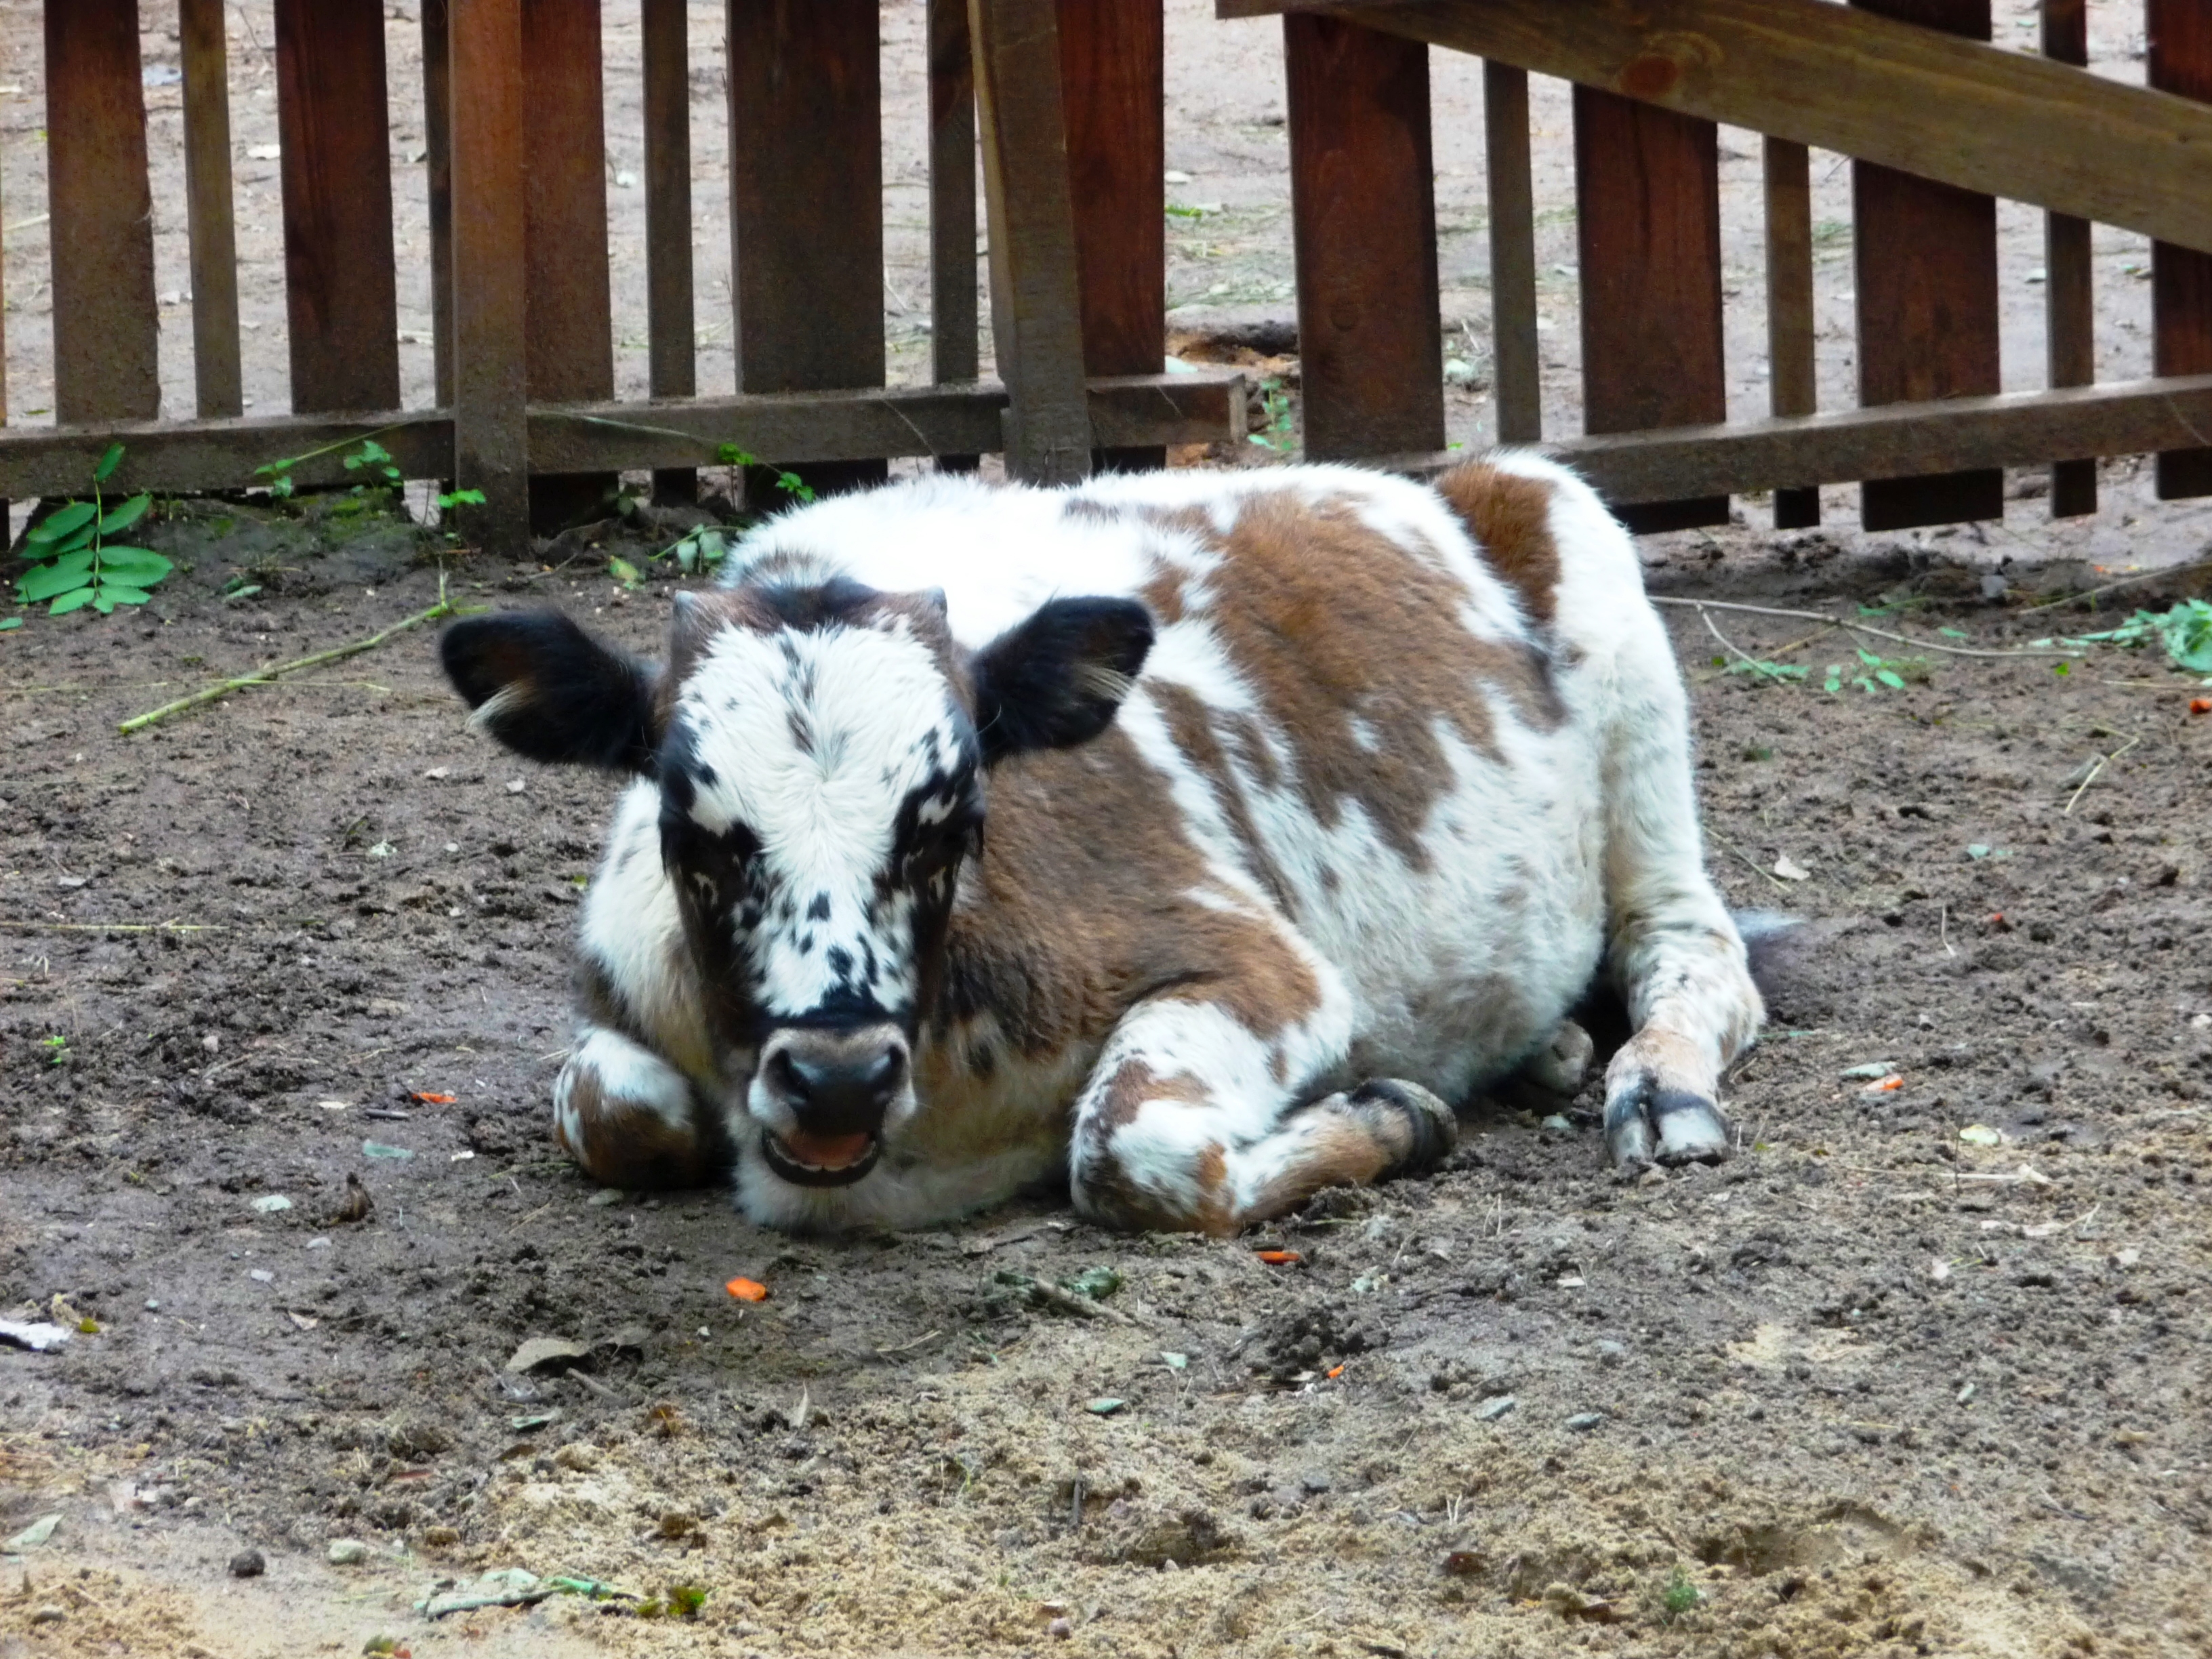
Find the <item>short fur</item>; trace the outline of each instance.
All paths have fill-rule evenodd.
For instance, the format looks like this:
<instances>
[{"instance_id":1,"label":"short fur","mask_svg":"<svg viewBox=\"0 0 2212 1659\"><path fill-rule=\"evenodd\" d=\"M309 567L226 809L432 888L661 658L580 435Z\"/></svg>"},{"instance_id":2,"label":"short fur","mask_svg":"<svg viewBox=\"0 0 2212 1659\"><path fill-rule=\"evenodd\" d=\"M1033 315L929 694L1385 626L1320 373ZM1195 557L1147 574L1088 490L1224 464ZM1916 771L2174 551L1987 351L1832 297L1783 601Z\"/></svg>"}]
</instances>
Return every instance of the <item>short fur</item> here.
<instances>
[{"instance_id":1,"label":"short fur","mask_svg":"<svg viewBox=\"0 0 2212 1659\"><path fill-rule=\"evenodd\" d=\"M1717 1084L1763 1018L1740 938L1702 868L1682 685L1626 534L1570 471L1508 452L1425 485L1340 467L1107 477L1065 492L994 487L947 475L826 501L775 520L740 545L720 589L680 601L666 672L655 675L544 617L491 617L448 633L447 668L495 735L527 754L631 769L579 939L584 1023L556 1091L561 1142L599 1179L627 1184L729 1176L754 1220L794 1227L922 1224L983 1205L1060 1171L1085 1212L1123 1225L1228 1231L1297 1205L1316 1189L1431 1166L1452 1145L1451 1103L1518 1068L1571 1087L1589 1049L1565 1017L1601 971L1619 986L1633 1030L1607 1073L1608 1142L1622 1164L1724 1156ZM899 1082L875 1122L816 1121L760 1076L780 1052L833 1039Z\"/></svg>"}]
</instances>

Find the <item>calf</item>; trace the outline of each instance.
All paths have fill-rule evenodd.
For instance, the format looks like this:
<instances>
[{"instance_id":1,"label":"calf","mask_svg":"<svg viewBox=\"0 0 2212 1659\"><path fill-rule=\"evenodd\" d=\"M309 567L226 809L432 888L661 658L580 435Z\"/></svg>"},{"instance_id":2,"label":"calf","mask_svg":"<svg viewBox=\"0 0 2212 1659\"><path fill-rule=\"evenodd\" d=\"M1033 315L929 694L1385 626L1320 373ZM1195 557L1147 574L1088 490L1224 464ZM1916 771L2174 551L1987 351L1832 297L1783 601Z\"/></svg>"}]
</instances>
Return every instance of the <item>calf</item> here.
<instances>
[{"instance_id":1,"label":"calf","mask_svg":"<svg viewBox=\"0 0 2212 1659\"><path fill-rule=\"evenodd\" d=\"M629 775L580 922L578 1038L553 1090L558 1141L595 1180L626 1189L733 1179L740 1209L760 1224L805 1228L931 1223L1060 1175L1084 1213L1126 1227L1228 1232L1297 1206L1318 1189L1430 1169L1455 1143L1453 1103L1522 1067L1575 1087L1590 1048L1565 1016L1602 969L1623 993L1634 1032L1607 1072L1605 1126L1623 1165L1724 1157L1717 1083L1763 1018L1741 940L1702 867L1682 685L1626 534L1571 472L1505 453L1424 484L1340 467L1116 476L1052 492L939 476L810 505L763 525L735 550L717 589L678 595L665 666L632 660L551 611L464 620L443 637L445 666L482 727L520 754Z\"/></svg>"}]
</instances>

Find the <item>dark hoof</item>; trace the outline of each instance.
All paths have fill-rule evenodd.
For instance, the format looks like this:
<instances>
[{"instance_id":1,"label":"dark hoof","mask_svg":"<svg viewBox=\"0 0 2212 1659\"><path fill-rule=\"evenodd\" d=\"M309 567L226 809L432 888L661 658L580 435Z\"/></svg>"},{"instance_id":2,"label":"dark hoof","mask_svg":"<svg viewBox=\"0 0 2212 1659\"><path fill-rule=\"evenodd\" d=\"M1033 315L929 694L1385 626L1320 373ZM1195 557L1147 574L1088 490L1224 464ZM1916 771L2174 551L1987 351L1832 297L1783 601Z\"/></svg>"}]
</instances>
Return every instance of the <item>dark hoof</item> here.
<instances>
[{"instance_id":1,"label":"dark hoof","mask_svg":"<svg viewBox=\"0 0 2212 1659\"><path fill-rule=\"evenodd\" d=\"M1616 1166L1623 1169L1725 1160L1731 1152L1727 1121L1713 1101L1689 1091L1662 1088L1649 1078L1632 1080L1607 1101L1604 1122L1607 1145Z\"/></svg>"},{"instance_id":2,"label":"dark hoof","mask_svg":"<svg viewBox=\"0 0 2212 1659\"><path fill-rule=\"evenodd\" d=\"M1458 1125L1455 1114L1442 1100L1421 1085L1398 1079L1379 1079L1364 1082L1349 1096L1350 1105L1367 1113L1387 1112L1402 1127L1389 1139L1405 1143L1406 1149L1382 1179L1426 1174L1440 1167L1455 1147Z\"/></svg>"}]
</instances>

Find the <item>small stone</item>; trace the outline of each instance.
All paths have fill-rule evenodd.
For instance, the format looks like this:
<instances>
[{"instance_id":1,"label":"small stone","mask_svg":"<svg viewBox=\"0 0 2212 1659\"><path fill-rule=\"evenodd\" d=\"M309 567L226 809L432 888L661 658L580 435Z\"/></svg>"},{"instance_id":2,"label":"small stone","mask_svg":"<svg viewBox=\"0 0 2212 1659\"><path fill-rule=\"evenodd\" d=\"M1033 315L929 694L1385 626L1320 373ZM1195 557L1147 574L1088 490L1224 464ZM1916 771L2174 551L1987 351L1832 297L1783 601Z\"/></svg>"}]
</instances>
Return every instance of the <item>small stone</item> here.
<instances>
[{"instance_id":1,"label":"small stone","mask_svg":"<svg viewBox=\"0 0 2212 1659\"><path fill-rule=\"evenodd\" d=\"M625 1195L622 1190L610 1188L596 1190L586 1200L588 1206L594 1207L607 1207L621 1204Z\"/></svg>"},{"instance_id":2,"label":"small stone","mask_svg":"<svg viewBox=\"0 0 2212 1659\"><path fill-rule=\"evenodd\" d=\"M1170 185L1187 185L1193 181L1191 173L1177 169L1169 169L1164 173L1164 183Z\"/></svg>"},{"instance_id":3,"label":"small stone","mask_svg":"<svg viewBox=\"0 0 2212 1659\"><path fill-rule=\"evenodd\" d=\"M2008 591L2009 582L2004 576L1991 572L1980 578L1979 588L1981 596L1984 600L1996 600L2003 598Z\"/></svg>"},{"instance_id":4,"label":"small stone","mask_svg":"<svg viewBox=\"0 0 2212 1659\"><path fill-rule=\"evenodd\" d=\"M204 1051L210 1054L219 1053L222 1044L220 1034L210 1032L203 1036L202 1046Z\"/></svg>"},{"instance_id":5,"label":"small stone","mask_svg":"<svg viewBox=\"0 0 2212 1659\"><path fill-rule=\"evenodd\" d=\"M1443 368L1443 378L1447 385L1470 386L1479 384L1479 376L1474 366L1463 359L1453 357L1446 360Z\"/></svg>"},{"instance_id":6,"label":"small stone","mask_svg":"<svg viewBox=\"0 0 2212 1659\"><path fill-rule=\"evenodd\" d=\"M1628 1351L1626 1346L1614 1340L1601 1340L1596 1345L1596 1352L1600 1364L1616 1367L1626 1360Z\"/></svg>"},{"instance_id":7,"label":"small stone","mask_svg":"<svg viewBox=\"0 0 2212 1659\"><path fill-rule=\"evenodd\" d=\"M1478 1421L1496 1421L1516 1409L1519 1401L1513 1395L1504 1394L1485 1398L1475 1408L1474 1414Z\"/></svg>"},{"instance_id":8,"label":"small stone","mask_svg":"<svg viewBox=\"0 0 2212 1659\"><path fill-rule=\"evenodd\" d=\"M330 1541L326 1550L326 1558L331 1565L343 1566L361 1565L367 1560L368 1552L367 1545L361 1540L348 1539L338 1539Z\"/></svg>"},{"instance_id":9,"label":"small stone","mask_svg":"<svg viewBox=\"0 0 2212 1659\"><path fill-rule=\"evenodd\" d=\"M1570 1120L1563 1114L1553 1114L1541 1120L1540 1127L1547 1131L1564 1133L1571 1132L1572 1125Z\"/></svg>"},{"instance_id":10,"label":"small stone","mask_svg":"<svg viewBox=\"0 0 2212 1659\"><path fill-rule=\"evenodd\" d=\"M685 1538L700 1528L697 1520L687 1512L678 1510L672 1510L663 1514L658 1522L658 1532L661 1538L673 1540Z\"/></svg>"},{"instance_id":11,"label":"small stone","mask_svg":"<svg viewBox=\"0 0 2212 1659\"><path fill-rule=\"evenodd\" d=\"M234 1578L250 1578L262 1576L266 1571L265 1559L258 1550L247 1549L234 1554L228 1562L228 1574Z\"/></svg>"},{"instance_id":12,"label":"small stone","mask_svg":"<svg viewBox=\"0 0 2212 1659\"><path fill-rule=\"evenodd\" d=\"M507 793L517 795L523 793L526 788L526 780L518 777L508 781L505 787Z\"/></svg>"},{"instance_id":13,"label":"small stone","mask_svg":"<svg viewBox=\"0 0 2212 1659\"><path fill-rule=\"evenodd\" d=\"M509 1373L524 1374L537 1371L564 1371L587 1359L591 1350L582 1345L564 1339L537 1336L522 1342L507 1362L506 1369Z\"/></svg>"},{"instance_id":14,"label":"small stone","mask_svg":"<svg viewBox=\"0 0 2212 1659\"><path fill-rule=\"evenodd\" d=\"M272 1284L275 1277L272 1271L265 1269L256 1269L249 1271L249 1278L254 1281L264 1285Z\"/></svg>"},{"instance_id":15,"label":"small stone","mask_svg":"<svg viewBox=\"0 0 2212 1659\"><path fill-rule=\"evenodd\" d=\"M1567 1419L1565 1425L1570 1431L1582 1433L1591 1431L1601 1425L1605 1419L1605 1413L1593 1412L1577 1414Z\"/></svg>"},{"instance_id":16,"label":"small stone","mask_svg":"<svg viewBox=\"0 0 2212 1659\"><path fill-rule=\"evenodd\" d=\"M425 1545L434 1547L446 1547L458 1543L460 1539L459 1529L451 1526L441 1525L428 1528L422 1535Z\"/></svg>"},{"instance_id":17,"label":"small stone","mask_svg":"<svg viewBox=\"0 0 2212 1659\"><path fill-rule=\"evenodd\" d=\"M1073 1622L1067 1618L1063 1616L1053 1619L1047 1627L1047 1634L1053 1638L1065 1639L1072 1637L1073 1629Z\"/></svg>"},{"instance_id":18,"label":"small stone","mask_svg":"<svg viewBox=\"0 0 2212 1659\"><path fill-rule=\"evenodd\" d=\"M1333 1489L1333 1480L1327 1473L1316 1470L1308 1472L1302 1476L1300 1484L1305 1492L1313 1495L1325 1494Z\"/></svg>"},{"instance_id":19,"label":"small stone","mask_svg":"<svg viewBox=\"0 0 2212 1659\"><path fill-rule=\"evenodd\" d=\"M64 1621L66 1617L65 1610L57 1606L46 1605L34 1609L30 1617L30 1622L33 1626L55 1624Z\"/></svg>"},{"instance_id":20,"label":"small stone","mask_svg":"<svg viewBox=\"0 0 2212 1659\"><path fill-rule=\"evenodd\" d=\"M280 1194L270 1194L254 1199L251 1207L258 1213L270 1214L290 1211L294 1206L294 1202L289 1196Z\"/></svg>"}]
</instances>

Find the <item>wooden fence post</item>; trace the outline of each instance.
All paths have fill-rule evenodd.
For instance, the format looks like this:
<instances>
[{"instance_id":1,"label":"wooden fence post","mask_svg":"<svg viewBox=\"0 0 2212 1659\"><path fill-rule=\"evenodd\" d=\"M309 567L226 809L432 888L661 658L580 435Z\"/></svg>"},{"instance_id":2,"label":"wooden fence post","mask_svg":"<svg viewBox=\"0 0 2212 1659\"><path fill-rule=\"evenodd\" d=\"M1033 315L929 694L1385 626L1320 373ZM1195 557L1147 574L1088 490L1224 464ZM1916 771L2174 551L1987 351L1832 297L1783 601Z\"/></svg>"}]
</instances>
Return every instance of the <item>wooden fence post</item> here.
<instances>
[{"instance_id":1,"label":"wooden fence post","mask_svg":"<svg viewBox=\"0 0 2212 1659\"><path fill-rule=\"evenodd\" d=\"M885 374L878 19L876 0L727 0L730 184L737 391L752 392L880 386ZM888 475L884 462L863 460L793 468L818 492L866 486ZM758 505L778 505L784 498L771 492ZM748 480L749 491L766 482L757 476Z\"/></svg>"},{"instance_id":2,"label":"wooden fence post","mask_svg":"<svg viewBox=\"0 0 2212 1659\"><path fill-rule=\"evenodd\" d=\"M1165 329L1164 10L1162 0L1060 0L1058 13L1069 175L1079 265L1085 367L1089 375L1157 374L1163 370ZM1094 450L1093 465L1102 470L1137 471L1165 466L1164 447Z\"/></svg>"},{"instance_id":3,"label":"wooden fence post","mask_svg":"<svg viewBox=\"0 0 2212 1659\"><path fill-rule=\"evenodd\" d=\"M2212 372L2212 253L2156 242L2153 248L2154 372L2162 376ZM2199 0L2147 0L2148 81L2151 88L2200 100L2212 100L2212 9ZM2212 495L2212 447L2162 453L2157 459L2157 495L2161 501Z\"/></svg>"},{"instance_id":4,"label":"wooden fence post","mask_svg":"<svg viewBox=\"0 0 2212 1659\"><path fill-rule=\"evenodd\" d=\"M970 0L989 230L994 332L1000 375L1009 392L1005 454L1010 477L1048 486L1080 480L1090 470L1091 440L1083 356L1079 281L1061 93L1061 64L1054 0Z\"/></svg>"},{"instance_id":5,"label":"wooden fence post","mask_svg":"<svg viewBox=\"0 0 2212 1659\"><path fill-rule=\"evenodd\" d=\"M137 0L70 0L44 8L49 204L52 223L55 413L63 424L156 418L159 415L158 328Z\"/></svg>"},{"instance_id":6,"label":"wooden fence post","mask_svg":"<svg viewBox=\"0 0 2212 1659\"><path fill-rule=\"evenodd\" d=\"M1717 130L1714 124L1578 84L1574 93L1585 426L1593 434L1721 422L1726 419ZM1619 516L1638 534L1729 521L1726 496L1623 507Z\"/></svg>"},{"instance_id":7,"label":"wooden fence post","mask_svg":"<svg viewBox=\"0 0 2212 1659\"><path fill-rule=\"evenodd\" d=\"M688 7L685 0L642 0L641 31L650 393L656 398L690 398L697 392L691 209ZM665 505L696 501L696 471L691 469L669 469L653 472L653 500Z\"/></svg>"},{"instance_id":8,"label":"wooden fence post","mask_svg":"<svg viewBox=\"0 0 2212 1659\"><path fill-rule=\"evenodd\" d=\"M1853 163L1860 394L1863 405L2001 391L1995 198L1870 163ZM2002 516L2003 473L1988 469L1954 474L1869 481L1862 489L1862 520L1867 530L1881 531ZM1986 41L1991 37L1990 0L1850 0L1852 5L1889 17Z\"/></svg>"},{"instance_id":9,"label":"wooden fence post","mask_svg":"<svg viewBox=\"0 0 2212 1659\"><path fill-rule=\"evenodd\" d=\"M451 30L447 0L422 0L425 131L425 162L430 249L435 402L441 408L450 408L453 403L453 232Z\"/></svg>"},{"instance_id":10,"label":"wooden fence post","mask_svg":"<svg viewBox=\"0 0 2212 1659\"><path fill-rule=\"evenodd\" d=\"M299 412L398 409L400 399L383 0L276 0L275 11L292 405Z\"/></svg>"},{"instance_id":11,"label":"wooden fence post","mask_svg":"<svg viewBox=\"0 0 2212 1659\"><path fill-rule=\"evenodd\" d=\"M938 385L975 382L981 373L976 244L976 128L975 70L967 0L927 0L930 115L930 257L932 304L932 376ZM939 471L974 471L980 457L947 454L934 458Z\"/></svg>"},{"instance_id":12,"label":"wooden fence post","mask_svg":"<svg viewBox=\"0 0 2212 1659\"><path fill-rule=\"evenodd\" d=\"M607 211L600 0L526 0L522 15L526 129L526 325L528 394L534 402L593 402L614 396L614 368ZM530 488L532 529L547 535L599 514L618 484L614 474L534 475Z\"/></svg>"},{"instance_id":13,"label":"wooden fence post","mask_svg":"<svg viewBox=\"0 0 2212 1659\"><path fill-rule=\"evenodd\" d=\"M242 380L228 96L226 9L223 0L179 0L179 14L185 112L185 137L197 410L202 417L236 416L243 412Z\"/></svg>"},{"instance_id":14,"label":"wooden fence post","mask_svg":"<svg viewBox=\"0 0 2212 1659\"><path fill-rule=\"evenodd\" d=\"M526 124L521 0L449 0L453 276L455 479L461 488L482 490L487 501L462 520L489 550L508 557L527 554Z\"/></svg>"},{"instance_id":15,"label":"wooden fence post","mask_svg":"<svg viewBox=\"0 0 2212 1659\"><path fill-rule=\"evenodd\" d=\"M1525 70L1492 60L1484 61L1484 98L1492 309L1492 356L1493 437L1499 444L1534 444L1542 437L1540 356L1538 323L1528 75Z\"/></svg>"},{"instance_id":16,"label":"wooden fence post","mask_svg":"<svg viewBox=\"0 0 2212 1659\"><path fill-rule=\"evenodd\" d=\"M1329 17L1290 14L1284 21L1305 453L1316 460L1443 449L1445 438L1427 46Z\"/></svg>"},{"instance_id":17,"label":"wooden fence post","mask_svg":"<svg viewBox=\"0 0 2212 1659\"><path fill-rule=\"evenodd\" d=\"M1778 416L1807 416L1817 412L1817 360L1814 299L1814 271L1808 149L1802 144L1768 137L1764 142L1770 392L1770 413ZM1773 491L1774 527L1778 530L1811 528L1822 522L1819 488L1802 487Z\"/></svg>"}]
</instances>

